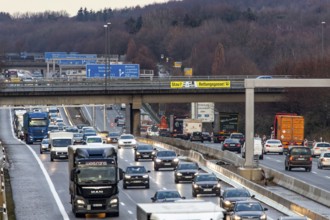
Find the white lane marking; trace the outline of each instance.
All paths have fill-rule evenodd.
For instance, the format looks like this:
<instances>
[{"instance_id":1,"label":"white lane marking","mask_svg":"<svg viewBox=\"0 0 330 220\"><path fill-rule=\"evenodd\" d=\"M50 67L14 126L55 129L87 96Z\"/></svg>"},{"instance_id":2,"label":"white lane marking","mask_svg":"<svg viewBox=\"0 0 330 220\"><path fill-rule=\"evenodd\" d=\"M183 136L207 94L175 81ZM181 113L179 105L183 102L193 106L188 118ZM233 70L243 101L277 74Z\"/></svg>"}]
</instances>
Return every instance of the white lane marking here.
<instances>
[{"instance_id":1,"label":"white lane marking","mask_svg":"<svg viewBox=\"0 0 330 220\"><path fill-rule=\"evenodd\" d=\"M330 176L326 176L324 177L330 179Z\"/></svg>"},{"instance_id":2,"label":"white lane marking","mask_svg":"<svg viewBox=\"0 0 330 220\"><path fill-rule=\"evenodd\" d=\"M128 213L132 215L134 214L132 211L128 210Z\"/></svg>"},{"instance_id":3,"label":"white lane marking","mask_svg":"<svg viewBox=\"0 0 330 220\"><path fill-rule=\"evenodd\" d=\"M317 172L313 171L311 171L313 172L311 173L318 174Z\"/></svg>"},{"instance_id":4,"label":"white lane marking","mask_svg":"<svg viewBox=\"0 0 330 220\"><path fill-rule=\"evenodd\" d=\"M120 203L122 206L126 206L124 202L120 202Z\"/></svg>"},{"instance_id":5,"label":"white lane marking","mask_svg":"<svg viewBox=\"0 0 330 220\"><path fill-rule=\"evenodd\" d=\"M46 169L42 163L38 156L32 148L28 145L21 141L22 143L26 145L33 155L38 163L45 177L51 191L62 216L64 220L69 220L69 217L65 210L65 209L57 193L54 185ZM11 124L12 134L14 134L14 131L12 125L13 125L12 120L12 114L10 110L10 116ZM17 137L13 135L13 137L14 137L16 138Z\"/></svg>"}]
</instances>

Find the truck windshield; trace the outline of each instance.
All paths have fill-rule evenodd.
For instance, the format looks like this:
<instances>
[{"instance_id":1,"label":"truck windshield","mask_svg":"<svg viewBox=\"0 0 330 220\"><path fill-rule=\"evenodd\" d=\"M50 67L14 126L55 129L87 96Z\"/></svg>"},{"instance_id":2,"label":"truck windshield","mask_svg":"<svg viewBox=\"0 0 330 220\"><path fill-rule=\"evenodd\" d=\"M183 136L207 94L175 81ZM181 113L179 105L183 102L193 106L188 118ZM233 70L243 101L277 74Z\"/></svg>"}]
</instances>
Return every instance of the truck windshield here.
<instances>
[{"instance_id":1,"label":"truck windshield","mask_svg":"<svg viewBox=\"0 0 330 220\"><path fill-rule=\"evenodd\" d=\"M29 122L29 126L32 127L44 126L48 126L48 120L46 119L31 119Z\"/></svg>"},{"instance_id":2,"label":"truck windshield","mask_svg":"<svg viewBox=\"0 0 330 220\"><path fill-rule=\"evenodd\" d=\"M116 169L115 167L103 166L92 167L88 166L90 167L80 167L79 169L80 171L78 175L77 173L77 177L78 183L91 182L104 182L108 181L111 182L115 182L116 180Z\"/></svg>"},{"instance_id":3,"label":"truck windshield","mask_svg":"<svg viewBox=\"0 0 330 220\"><path fill-rule=\"evenodd\" d=\"M53 147L67 147L67 146L72 144L71 141L72 143L71 139L53 139L52 143Z\"/></svg>"}]
</instances>

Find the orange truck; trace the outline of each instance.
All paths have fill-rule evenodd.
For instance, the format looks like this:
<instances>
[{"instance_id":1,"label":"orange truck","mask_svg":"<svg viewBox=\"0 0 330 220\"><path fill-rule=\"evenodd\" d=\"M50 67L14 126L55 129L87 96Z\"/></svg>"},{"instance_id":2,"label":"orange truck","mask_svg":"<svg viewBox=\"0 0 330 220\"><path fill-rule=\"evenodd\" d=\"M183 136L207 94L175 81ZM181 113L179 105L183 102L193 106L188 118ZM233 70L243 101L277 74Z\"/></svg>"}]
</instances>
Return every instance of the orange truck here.
<instances>
[{"instance_id":1,"label":"orange truck","mask_svg":"<svg viewBox=\"0 0 330 220\"><path fill-rule=\"evenodd\" d=\"M304 117L302 116L298 116L297 114L293 113L278 113L275 115L274 126L272 132L272 138L278 139L281 140L283 147L284 152L288 152L288 146L291 145L303 145L304 139Z\"/></svg>"}]
</instances>

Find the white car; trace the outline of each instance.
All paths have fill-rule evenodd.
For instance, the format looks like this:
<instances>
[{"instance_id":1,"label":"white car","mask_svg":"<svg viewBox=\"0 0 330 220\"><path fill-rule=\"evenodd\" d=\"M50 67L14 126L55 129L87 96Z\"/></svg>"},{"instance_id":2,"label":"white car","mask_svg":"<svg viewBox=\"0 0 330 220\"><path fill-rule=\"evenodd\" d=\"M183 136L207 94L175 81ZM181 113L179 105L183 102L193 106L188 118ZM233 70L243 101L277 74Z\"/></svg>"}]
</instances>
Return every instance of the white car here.
<instances>
[{"instance_id":1,"label":"white car","mask_svg":"<svg viewBox=\"0 0 330 220\"><path fill-rule=\"evenodd\" d=\"M319 158L318 157L318 161L317 165L319 169L323 169L325 167L330 167L330 151L325 151L327 152L322 152Z\"/></svg>"},{"instance_id":2,"label":"white car","mask_svg":"<svg viewBox=\"0 0 330 220\"><path fill-rule=\"evenodd\" d=\"M130 134L123 134L119 137L118 142L118 149L120 149L122 147L131 147L135 148L137 144L137 141L136 141L134 136Z\"/></svg>"},{"instance_id":3,"label":"white car","mask_svg":"<svg viewBox=\"0 0 330 220\"><path fill-rule=\"evenodd\" d=\"M283 155L283 146L280 140L276 139L268 139L270 140L266 140L265 144L264 142L264 148L263 146L264 152L264 154L271 153L280 153L278 154Z\"/></svg>"},{"instance_id":4,"label":"white car","mask_svg":"<svg viewBox=\"0 0 330 220\"><path fill-rule=\"evenodd\" d=\"M311 149L312 155L312 157L319 156L320 156L322 152L330 151L330 143L326 142L317 142L313 144L313 148Z\"/></svg>"},{"instance_id":5,"label":"white car","mask_svg":"<svg viewBox=\"0 0 330 220\"><path fill-rule=\"evenodd\" d=\"M103 138L100 136L88 136L87 138L86 136L85 144L90 145L99 145L104 143Z\"/></svg>"},{"instance_id":6,"label":"white car","mask_svg":"<svg viewBox=\"0 0 330 220\"><path fill-rule=\"evenodd\" d=\"M40 154L43 154L43 152L48 151L50 151L49 144L49 139L44 138L41 142L40 145Z\"/></svg>"},{"instance_id":7,"label":"white car","mask_svg":"<svg viewBox=\"0 0 330 220\"><path fill-rule=\"evenodd\" d=\"M255 159L257 157L260 159L258 160L263 160L263 151L261 138L257 137L254 137L254 155ZM242 158L245 158L246 156L246 147L245 143L246 143L245 141L241 150L241 154Z\"/></svg>"}]
</instances>

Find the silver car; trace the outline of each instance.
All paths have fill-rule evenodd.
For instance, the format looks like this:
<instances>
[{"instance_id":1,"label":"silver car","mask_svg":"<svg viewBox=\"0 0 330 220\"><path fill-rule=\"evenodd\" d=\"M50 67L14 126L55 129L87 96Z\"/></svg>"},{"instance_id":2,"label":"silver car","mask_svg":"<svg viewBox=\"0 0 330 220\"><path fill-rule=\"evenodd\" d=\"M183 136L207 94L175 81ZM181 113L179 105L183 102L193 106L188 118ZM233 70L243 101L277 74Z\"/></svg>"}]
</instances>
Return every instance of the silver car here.
<instances>
[{"instance_id":1,"label":"silver car","mask_svg":"<svg viewBox=\"0 0 330 220\"><path fill-rule=\"evenodd\" d=\"M319 165L317 165L319 169L323 169L325 167L330 167L330 151L325 151L327 152L322 152L319 158L318 157L318 162L317 164Z\"/></svg>"},{"instance_id":2,"label":"silver car","mask_svg":"<svg viewBox=\"0 0 330 220\"><path fill-rule=\"evenodd\" d=\"M50 150L49 145L49 139L43 139L40 144L40 154L43 154L43 152L48 151Z\"/></svg>"}]
</instances>

